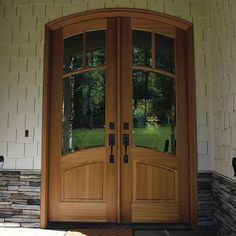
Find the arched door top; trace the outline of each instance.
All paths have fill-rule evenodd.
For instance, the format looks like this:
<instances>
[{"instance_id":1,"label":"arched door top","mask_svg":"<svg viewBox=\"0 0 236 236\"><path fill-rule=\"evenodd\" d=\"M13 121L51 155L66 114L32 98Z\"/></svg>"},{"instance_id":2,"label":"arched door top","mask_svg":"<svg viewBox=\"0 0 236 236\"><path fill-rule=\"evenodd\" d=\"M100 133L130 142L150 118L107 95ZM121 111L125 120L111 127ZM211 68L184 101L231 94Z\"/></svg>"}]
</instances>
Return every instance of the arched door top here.
<instances>
[{"instance_id":1,"label":"arched door top","mask_svg":"<svg viewBox=\"0 0 236 236\"><path fill-rule=\"evenodd\" d=\"M41 211L41 227L45 227L49 221L85 221L83 209L87 209L88 216L87 220L110 222L150 222L169 222L190 223L194 227L197 221L196 212L196 146L193 45L192 24L181 19L152 11L122 8L118 9L104 9L88 11L64 17L46 24L45 31L43 113L42 142L42 188ZM75 85L75 78L77 82L76 86L81 90L85 87L88 94L92 94L91 83L81 85L79 75L83 75L83 82L87 78L85 73L102 68L101 85L96 87L103 88L104 98L101 102L105 108L102 126L105 130L105 138L102 146L92 150L88 149L83 150L79 153L81 145L74 148L63 149L66 143L62 137L65 121L63 113L66 107L70 116L74 102L70 87ZM169 81L173 91L171 107L176 107L171 110L176 123L177 137L173 131L170 136L172 145L170 154L163 152L163 147L153 150L139 142L134 142L134 130L139 127L134 126L136 115L132 101L139 99L142 107L143 101L147 108L146 98L142 94L133 98L134 83L144 85L147 92L149 79L160 90L160 76L164 76L164 80ZM99 65L89 64L87 60L87 42L89 35L106 30L103 56L105 60ZM171 41L172 49L168 51L171 56L171 70L157 63L157 45L162 45L163 39ZM65 53L65 45L72 45L73 43L81 45L78 58L82 60L81 67L72 67L64 62L65 56L70 55ZM133 45L142 46L149 49L145 51L145 63L134 64ZM164 175L166 179L165 189L158 192L156 186ZM145 33L144 40L140 43L134 40L142 38L140 34ZM72 182L75 186L75 192L70 192ZM70 40L75 37L80 38L76 41ZM69 68L65 73L65 64ZM69 155L61 159L64 153ZM96 207L97 211L88 211ZM164 216L158 212L167 212ZM85 185L84 190L78 188ZM145 123L147 114L145 110ZM89 173L89 176L82 173Z\"/></svg>"},{"instance_id":2,"label":"arched door top","mask_svg":"<svg viewBox=\"0 0 236 236\"><path fill-rule=\"evenodd\" d=\"M140 18L138 19L157 21L161 23L167 24L184 30L188 30L192 25L193 24L185 20L172 16L157 12L148 10L137 9L119 8L110 8L108 9L102 9L92 10L74 14L57 19L46 24L46 27L53 31L59 28L85 21L105 18L112 17L121 17Z\"/></svg>"}]
</instances>

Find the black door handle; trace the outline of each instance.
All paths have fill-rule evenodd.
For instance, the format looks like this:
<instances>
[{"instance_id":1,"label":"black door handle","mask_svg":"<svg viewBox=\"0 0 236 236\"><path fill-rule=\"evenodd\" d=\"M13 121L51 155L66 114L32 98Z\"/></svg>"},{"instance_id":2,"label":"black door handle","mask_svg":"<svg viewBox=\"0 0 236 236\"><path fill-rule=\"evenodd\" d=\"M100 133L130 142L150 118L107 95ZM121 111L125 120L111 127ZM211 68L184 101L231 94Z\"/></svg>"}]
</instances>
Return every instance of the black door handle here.
<instances>
[{"instance_id":1,"label":"black door handle","mask_svg":"<svg viewBox=\"0 0 236 236\"><path fill-rule=\"evenodd\" d=\"M124 146L128 146L129 144L129 135L127 134L123 134L123 144Z\"/></svg>"},{"instance_id":2,"label":"black door handle","mask_svg":"<svg viewBox=\"0 0 236 236\"><path fill-rule=\"evenodd\" d=\"M109 162L112 163L114 163L114 160L113 147L115 144L115 134L109 134L109 140L108 141L110 148Z\"/></svg>"},{"instance_id":3,"label":"black door handle","mask_svg":"<svg viewBox=\"0 0 236 236\"><path fill-rule=\"evenodd\" d=\"M129 134L123 134L123 144L125 148L124 161L124 163L128 163L128 159L127 148L129 145Z\"/></svg>"},{"instance_id":4,"label":"black door handle","mask_svg":"<svg viewBox=\"0 0 236 236\"><path fill-rule=\"evenodd\" d=\"M115 144L115 134L109 134L109 146L114 146Z\"/></svg>"}]
</instances>

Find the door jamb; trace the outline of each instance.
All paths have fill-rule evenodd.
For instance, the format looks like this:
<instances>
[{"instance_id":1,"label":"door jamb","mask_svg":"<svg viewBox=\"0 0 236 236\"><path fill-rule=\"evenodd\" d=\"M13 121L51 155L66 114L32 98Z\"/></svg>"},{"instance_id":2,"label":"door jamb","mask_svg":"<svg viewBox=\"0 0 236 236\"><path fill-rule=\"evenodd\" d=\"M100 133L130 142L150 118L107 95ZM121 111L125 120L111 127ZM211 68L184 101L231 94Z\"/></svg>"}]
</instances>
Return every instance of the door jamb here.
<instances>
[{"instance_id":1,"label":"door jamb","mask_svg":"<svg viewBox=\"0 0 236 236\"><path fill-rule=\"evenodd\" d=\"M187 49L187 77L188 99L188 117L189 121L188 126L189 152L190 199L190 221L191 225L195 230L197 227L197 169L196 134L196 125L195 82L194 59L193 34L193 29L192 24L181 19L156 12L144 10L120 8L122 9L108 9L94 10L68 16L55 20L45 25L44 63L43 84L43 103L42 126L42 159L41 182L41 198L40 221L40 228L46 228L48 223L48 203L49 181L49 151L50 145L49 141L50 135L49 129L50 113L50 104L51 100L50 95L50 80L51 76L50 69L52 61L51 59L52 39L53 31L64 26L93 19L112 17L133 17L147 19L157 21L174 26L175 27L180 28L186 31Z\"/></svg>"}]
</instances>

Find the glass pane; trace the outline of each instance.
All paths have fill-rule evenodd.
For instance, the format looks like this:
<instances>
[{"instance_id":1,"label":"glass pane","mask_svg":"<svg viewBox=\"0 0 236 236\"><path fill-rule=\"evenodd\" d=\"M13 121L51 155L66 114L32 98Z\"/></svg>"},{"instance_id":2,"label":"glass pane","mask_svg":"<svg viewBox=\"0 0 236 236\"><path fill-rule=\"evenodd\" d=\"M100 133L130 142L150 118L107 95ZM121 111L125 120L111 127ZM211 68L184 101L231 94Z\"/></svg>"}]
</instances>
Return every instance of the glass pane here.
<instances>
[{"instance_id":1,"label":"glass pane","mask_svg":"<svg viewBox=\"0 0 236 236\"><path fill-rule=\"evenodd\" d=\"M151 33L149 32L133 30L133 36L132 34L133 40L133 65L136 66L145 66L150 67L152 63L152 59L151 42Z\"/></svg>"},{"instance_id":2,"label":"glass pane","mask_svg":"<svg viewBox=\"0 0 236 236\"><path fill-rule=\"evenodd\" d=\"M78 70L83 66L83 52L82 54L83 48L83 35L81 34L74 36L64 39L64 73L67 73L71 71Z\"/></svg>"},{"instance_id":3,"label":"glass pane","mask_svg":"<svg viewBox=\"0 0 236 236\"><path fill-rule=\"evenodd\" d=\"M104 146L105 142L105 128L104 130L105 122L105 89L104 70L97 70L82 74L64 78L63 81L63 93L62 116L62 154L64 154L91 147Z\"/></svg>"},{"instance_id":4,"label":"glass pane","mask_svg":"<svg viewBox=\"0 0 236 236\"><path fill-rule=\"evenodd\" d=\"M175 50L174 39L163 35L157 34L156 35L155 39L156 47L156 66L158 69L162 69L169 72L174 73L175 71Z\"/></svg>"},{"instance_id":5,"label":"glass pane","mask_svg":"<svg viewBox=\"0 0 236 236\"><path fill-rule=\"evenodd\" d=\"M95 66L104 65L105 63L105 30L100 30L102 31L96 31L87 33L86 50L86 56L87 66Z\"/></svg>"},{"instance_id":6,"label":"glass pane","mask_svg":"<svg viewBox=\"0 0 236 236\"><path fill-rule=\"evenodd\" d=\"M169 77L160 74L138 70L134 70L133 73L133 142L134 146L147 147L163 152L174 154L176 153L176 116L175 93L175 80Z\"/></svg>"}]
</instances>

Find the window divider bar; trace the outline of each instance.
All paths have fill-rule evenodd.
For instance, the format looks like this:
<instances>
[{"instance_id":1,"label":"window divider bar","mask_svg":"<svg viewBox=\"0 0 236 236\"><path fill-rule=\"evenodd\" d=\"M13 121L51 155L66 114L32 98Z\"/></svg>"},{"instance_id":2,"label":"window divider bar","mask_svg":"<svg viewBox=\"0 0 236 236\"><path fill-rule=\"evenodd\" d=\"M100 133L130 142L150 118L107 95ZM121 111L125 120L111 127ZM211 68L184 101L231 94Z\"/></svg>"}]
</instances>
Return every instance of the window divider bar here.
<instances>
[{"instance_id":1,"label":"window divider bar","mask_svg":"<svg viewBox=\"0 0 236 236\"><path fill-rule=\"evenodd\" d=\"M155 69L156 61L156 51L155 38L155 34L153 31L151 36L152 38L151 44L152 43L151 47L152 51L152 69Z\"/></svg>"},{"instance_id":2,"label":"window divider bar","mask_svg":"<svg viewBox=\"0 0 236 236\"><path fill-rule=\"evenodd\" d=\"M105 69L107 67L105 66L95 66L91 67L85 67L81 69L77 70L64 74L63 74L62 78L64 78L72 76L79 74L82 74L87 72L101 69Z\"/></svg>"},{"instance_id":3,"label":"window divider bar","mask_svg":"<svg viewBox=\"0 0 236 236\"><path fill-rule=\"evenodd\" d=\"M132 70L140 70L152 72L157 73L170 77L174 79L176 78L176 75L173 73L165 71L161 69L156 69L156 68L154 69L150 67L140 66L132 66Z\"/></svg>"},{"instance_id":4,"label":"window divider bar","mask_svg":"<svg viewBox=\"0 0 236 236\"><path fill-rule=\"evenodd\" d=\"M83 32L83 68L86 68L87 67L86 63L87 65L86 60L86 46L87 36L86 32Z\"/></svg>"}]
</instances>

